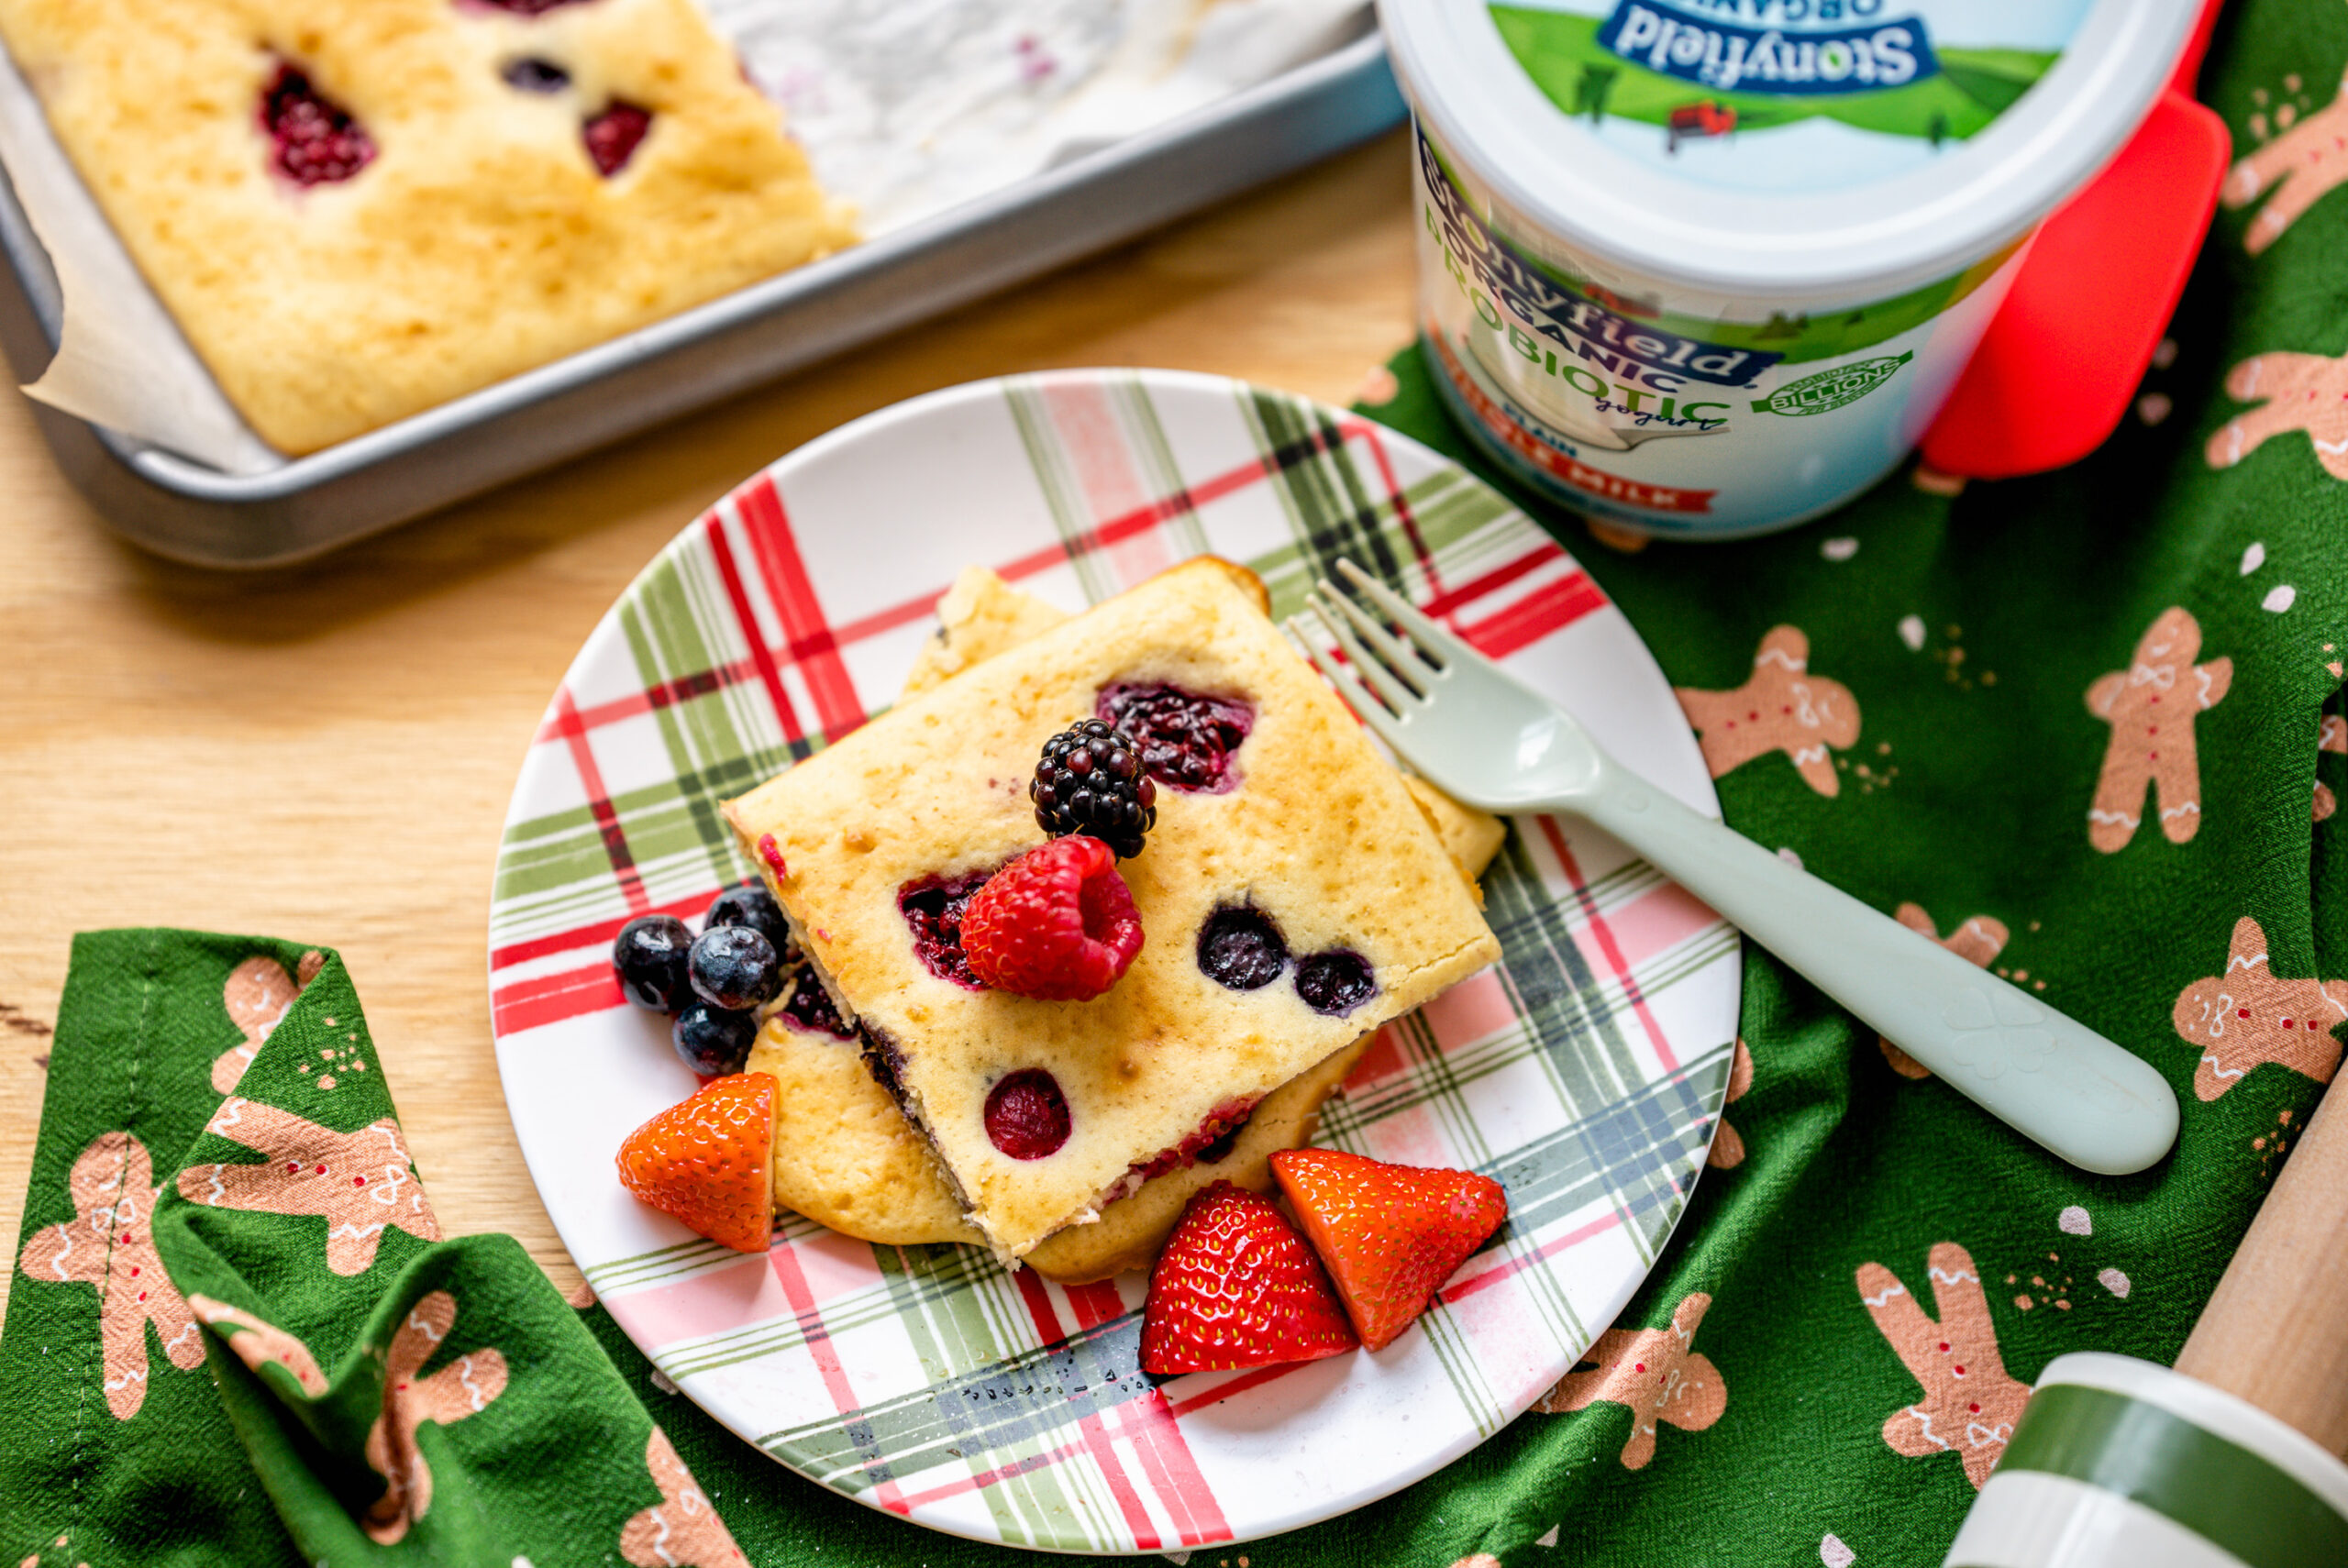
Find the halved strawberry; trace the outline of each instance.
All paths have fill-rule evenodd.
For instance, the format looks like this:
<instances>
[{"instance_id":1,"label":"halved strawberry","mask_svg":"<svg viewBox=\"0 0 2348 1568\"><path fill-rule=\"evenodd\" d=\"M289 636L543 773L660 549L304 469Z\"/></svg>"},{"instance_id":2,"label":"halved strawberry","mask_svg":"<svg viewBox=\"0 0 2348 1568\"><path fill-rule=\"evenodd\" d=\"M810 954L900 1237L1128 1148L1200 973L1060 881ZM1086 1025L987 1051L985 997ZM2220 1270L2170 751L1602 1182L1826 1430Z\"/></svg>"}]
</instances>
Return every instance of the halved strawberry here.
<instances>
[{"instance_id":1,"label":"halved strawberry","mask_svg":"<svg viewBox=\"0 0 2348 1568\"><path fill-rule=\"evenodd\" d=\"M1445 1280L1507 1216L1507 1197L1498 1183L1473 1173L1390 1165L1340 1151L1309 1148L1279 1151L1271 1156L1272 1170L1315 1252L1325 1264L1366 1349L1375 1352L1389 1344L1414 1321Z\"/></svg>"},{"instance_id":2,"label":"halved strawberry","mask_svg":"<svg viewBox=\"0 0 2348 1568\"><path fill-rule=\"evenodd\" d=\"M1194 1196L1161 1253L1151 1278L1142 1335L1143 1369L1162 1375L1240 1368L1314 1360L1352 1350L1357 1342L1310 1249L1268 1199L1219 1180Z\"/></svg>"},{"instance_id":3,"label":"halved strawberry","mask_svg":"<svg viewBox=\"0 0 2348 1568\"><path fill-rule=\"evenodd\" d=\"M767 1251L774 1215L770 1165L778 1080L767 1073L742 1073L714 1079L691 1098L658 1114L627 1136L615 1157L621 1181L638 1198L709 1239L745 1253Z\"/></svg>"}]
</instances>

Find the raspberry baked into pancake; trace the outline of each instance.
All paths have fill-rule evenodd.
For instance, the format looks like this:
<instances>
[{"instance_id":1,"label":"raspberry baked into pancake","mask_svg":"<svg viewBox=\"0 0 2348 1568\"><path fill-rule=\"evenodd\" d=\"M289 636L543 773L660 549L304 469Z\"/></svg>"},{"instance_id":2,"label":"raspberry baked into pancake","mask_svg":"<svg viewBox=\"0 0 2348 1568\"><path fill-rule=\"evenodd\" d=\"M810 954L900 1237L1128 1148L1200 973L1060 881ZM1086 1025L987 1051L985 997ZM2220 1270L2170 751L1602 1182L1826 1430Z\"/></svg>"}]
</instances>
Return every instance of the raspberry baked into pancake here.
<instances>
[{"instance_id":1,"label":"raspberry baked into pancake","mask_svg":"<svg viewBox=\"0 0 2348 1568\"><path fill-rule=\"evenodd\" d=\"M52 129L131 255L234 404L262 438L288 454L315 450L609 338L840 248L854 237L845 214L821 192L773 106L752 88L691 0L0 0L0 37L39 97Z\"/></svg>"},{"instance_id":2,"label":"raspberry baked into pancake","mask_svg":"<svg viewBox=\"0 0 2348 1568\"><path fill-rule=\"evenodd\" d=\"M917 696L727 808L842 1019L858 1026L870 1066L931 1149L959 1208L987 1244L1010 1260L1209 1147L1275 1089L1499 956L1473 896L1404 783L1267 617L1262 585L1242 569L1205 558L1180 566ZM1043 839L1027 787L1045 741L1095 715L1132 735L1157 787L1146 844L1115 869L1145 939L1113 987L1087 1000L1048 1000L982 988L961 944L965 911L984 886Z\"/></svg>"}]
</instances>

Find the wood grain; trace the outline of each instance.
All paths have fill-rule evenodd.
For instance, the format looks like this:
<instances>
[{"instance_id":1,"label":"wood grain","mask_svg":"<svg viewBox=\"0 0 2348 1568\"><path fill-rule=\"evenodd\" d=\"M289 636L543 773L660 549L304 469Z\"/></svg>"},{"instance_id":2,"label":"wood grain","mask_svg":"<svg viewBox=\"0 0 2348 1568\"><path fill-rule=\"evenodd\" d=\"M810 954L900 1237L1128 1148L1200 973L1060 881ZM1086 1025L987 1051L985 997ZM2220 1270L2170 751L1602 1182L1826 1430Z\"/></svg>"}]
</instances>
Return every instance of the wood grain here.
<instances>
[{"instance_id":1,"label":"wood grain","mask_svg":"<svg viewBox=\"0 0 2348 1568\"><path fill-rule=\"evenodd\" d=\"M2176 1370L2230 1392L2278 1418L2337 1454L2348 1458L2348 1314L2341 1305L2348 1291L2348 1099L2336 1082L2320 1101L2177 1359Z\"/></svg>"},{"instance_id":2,"label":"wood grain","mask_svg":"<svg viewBox=\"0 0 2348 1568\"><path fill-rule=\"evenodd\" d=\"M300 569L259 577L212 573L154 560L115 540L55 470L19 397L0 394L0 1226L14 1258L54 1014L74 931L135 923L259 932L338 947L353 969L375 1042L443 1225L452 1233L511 1231L567 1289L577 1281L520 1163L492 1058L483 946L494 845L514 778L545 703L581 641L643 562L712 501L764 463L847 419L936 387L1007 372L1091 364L1153 365L1225 373L1342 403L1412 334L1407 144L1399 133L1154 237L658 432Z\"/></svg>"}]
</instances>

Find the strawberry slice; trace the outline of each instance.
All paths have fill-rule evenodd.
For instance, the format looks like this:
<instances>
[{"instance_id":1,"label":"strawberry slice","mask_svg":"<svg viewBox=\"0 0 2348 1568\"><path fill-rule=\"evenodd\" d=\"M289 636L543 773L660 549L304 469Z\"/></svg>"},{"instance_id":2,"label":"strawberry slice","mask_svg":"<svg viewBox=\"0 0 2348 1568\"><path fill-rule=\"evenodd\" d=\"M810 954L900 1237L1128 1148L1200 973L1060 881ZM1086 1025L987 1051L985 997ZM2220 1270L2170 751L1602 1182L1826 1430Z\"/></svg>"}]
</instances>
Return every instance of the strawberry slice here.
<instances>
[{"instance_id":1,"label":"strawberry slice","mask_svg":"<svg viewBox=\"0 0 2348 1568\"><path fill-rule=\"evenodd\" d=\"M1366 1349L1375 1352L1392 1342L1420 1315L1444 1281L1507 1216L1506 1194L1498 1183L1473 1173L1390 1165L1340 1151L1309 1148L1279 1151L1271 1156L1272 1170L1315 1252L1325 1264Z\"/></svg>"},{"instance_id":2,"label":"strawberry slice","mask_svg":"<svg viewBox=\"0 0 2348 1568\"><path fill-rule=\"evenodd\" d=\"M1148 1373L1167 1375L1310 1361L1351 1351L1357 1342L1310 1249L1268 1199L1220 1180L1193 1197L1160 1254L1151 1278L1142 1333L1142 1365Z\"/></svg>"},{"instance_id":3,"label":"strawberry slice","mask_svg":"<svg viewBox=\"0 0 2348 1568\"><path fill-rule=\"evenodd\" d=\"M676 1219L701 1235L743 1253L767 1251L775 1215L770 1170L778 1080L767 1073L740 1073L714 1079L692 1097L653 1117L626 1138L615 1159L622 1183L641 1200Z\"/></svg>"}]
</instances>

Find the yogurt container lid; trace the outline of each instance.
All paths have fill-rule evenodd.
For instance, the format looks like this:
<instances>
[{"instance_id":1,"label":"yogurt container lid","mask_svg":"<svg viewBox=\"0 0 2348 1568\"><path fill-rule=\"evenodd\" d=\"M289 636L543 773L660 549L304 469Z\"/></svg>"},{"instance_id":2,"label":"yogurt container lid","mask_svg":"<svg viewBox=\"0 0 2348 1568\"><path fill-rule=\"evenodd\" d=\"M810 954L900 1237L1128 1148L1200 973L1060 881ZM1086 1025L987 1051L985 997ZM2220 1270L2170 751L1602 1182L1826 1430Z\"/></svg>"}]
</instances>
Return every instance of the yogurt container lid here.
<instances>
[{"instance_id":1,"label":"yogurt container lid","mask_svg":"<svg viewBox=\"0 0 2348 1568\"><path fill-rule=\"evenodd\" d=\"M2196 0L1379 0L1393 61L1415 111L1440 146L1521 217L1634 276L1703 293L1775 303L1842 303L1899 292L1957 272L2025 233L2120 149L2164 86L2199 7Z\"/></svg>"}]
</instances>

